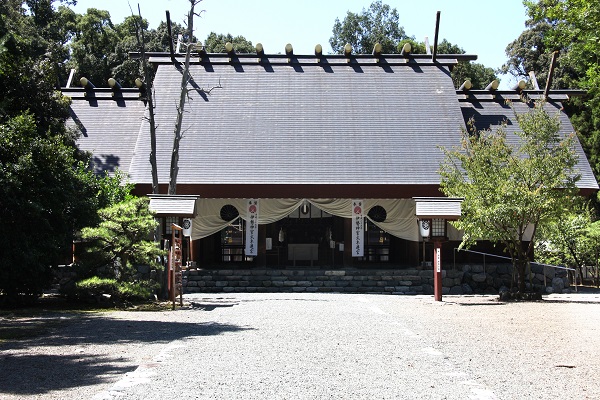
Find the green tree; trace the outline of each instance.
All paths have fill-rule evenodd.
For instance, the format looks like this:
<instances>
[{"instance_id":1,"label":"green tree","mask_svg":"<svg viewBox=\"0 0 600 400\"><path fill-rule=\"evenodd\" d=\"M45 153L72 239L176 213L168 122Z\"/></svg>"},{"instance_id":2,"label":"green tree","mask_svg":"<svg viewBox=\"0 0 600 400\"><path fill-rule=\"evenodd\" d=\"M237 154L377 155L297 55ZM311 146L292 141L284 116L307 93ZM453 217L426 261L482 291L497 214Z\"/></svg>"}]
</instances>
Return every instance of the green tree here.
<instances>
[{"instance_id":1,"label":"green tree","mask_svg":"<svg viewBox=\"0 0 600 400\"><path fill-rule=\"evenodd\" d=\"M26 1L8 0L0 3L0 94L0 122L5 122L27 111L34 117L39 135L45 135L49 130L56 131L64 129L64 120L68 115L68 104L55 89L59 80L59 72L60 66L68 55L66 44L70 37L68 28L72 21L73 16L69 9L62 7L55 11L50 0Z\"/></svg>"},{"instance_id":2,"label":"green tree","mask_svg":"<svg viewBox=\"0 0 600 400\"><path fill-rule=\"evenodd\" d=\"M536 244L535 248L536 256L543 262L558 265L563 265L577 270L582 282L583 276L583 267L587 265L598 265L597 256L600 249L598 241L594 239L590 233L590 229L592 225L592 215L591 211L587 205L581 204L576 207L570 212L564 214L560 220L554 221L541 228L540 235L541 240Z\"/></svg>"},{"instance_id":3,"label":"green tree","mask_svg":"<svg viewBox=\"0 0 600 400\"><path fill-rule=\"evenodd\" d=\"M451 73L452 79L456 88L460 87L466 80L470 80L474 89L483 89L493 80L498 78L494 70L479 63L472 63L468 61L460 61L453 69ZM438 45L438 54L465 54L464 49L447 41L445 38Z\"/></svg>"},{"instance_id":4,"label":"green tree","mask_svg":"<svg viewBox=\"0 0 600 400\"><path fill-rule=\"evenodd\" d=\"M440 169L442 191L447 196L464 198L462 206L463 216L454 226L465 231L462 246L468 246L480 239L486 239L496 243L502 243L512 259L513 265L518 274L518 288L522 293L525 289L528 257L532 252L540 227L557 220L568 210L577 191L576 184L579 177L575 172L577 157L573 149L574 136L559 137L560 122L557 115L550 115L544 107L544 103L538 102L528 112L514 114L520 130L516 132L518 143L514 145L508 140L505 127L481 131L462 131L461 147L449 149L443 148L445 160ZM531 228L530 242L526 242L526 231Z\"/></svg>"},{"instance_id":5,"label":"green tree","mask_svg":"<svg viewBox=\"0 0 600 400\"><path fill-rule=\"evenodd\" d=\"M329 41L333 51L339 54L343 53L344 47L347 43L351 45L355 53L362 54L370 54L373 50L375 44L379 42L382 46L382 52L386 54L391 54L398 53L397 44L401 41L409 38L405 33L404 29L399 23L399 16L398 11L386 4L383 4L381 0L376 0L366 9L359 14L348 11L343 21L336 17L332 32L332 36Z\"/></svg>"},{"instance_id":6,"label":"green tree","mask_svg":"<svg viewBox=\"0 0 600 400\"><path fill-rule=\"evenodd\" d=\"M216 34L215 32L211 32L204 41L205 50L209 53L220 53L225 52L225 44L228 42L232 43L234 48L237 53L252 53L256 51L251 41L249 41L244 37L240 35L234 37L230 34Z\"/></svg>"},{"instance_id":7,"label":"green tree","mask_svg":"<svg viewBox=\"0 0 600 400\"><path fill-rule=\"evenodd\" d=\"M49 281L49 266L66 261L75 232L85 226L96 222L96 209L123 197L122 191L131 189L106 177L97 177L88 169L89 157L75 147L76 135L65 128L65 120L68 116L69 101L56 90L62 64L68 55L66 44L70 38L71 27L75 21L73 11L61 5L72 3L48 0L8 1L0 2L0 125L0 219L3 228L0 234L0 294L14 303L21 295L38 296ZM61 4L57 9L55 3Z\"/></svg>"},{"instance_id":8,"label":"green tree","mask_svg":"<svg viewBox=\"0 0 600 400\"><path fill-rule=\"evenodd\" d=\"M78 76L84 76L98 86L104 86L113 73L113 68L123 63L124 59L115 51L117 46L123 38L119 36L119 33L111 21L109 12L93 8L89 8L86 14L76 16L76 30L73 37L71 45L71 58L67 65L70 68L76 68Z\"/></svg>"},{"instance_id":9,"label":"green tree","mask_svg":"<svg viewBox=\"0 0 600 400\"><path fill-rule=\"evenodd\" d=\"M92 175L87 169L87 164L77 159L75 148L66 144L60 134L40 137L33 115L23 114L0 125L0 219L2 226L0 233L0 291L13 303L21 295L38 296L49 281L49 265L59 263L66 245L72 243L72 233L90 221L96 206L96 187L89 185Z\"/></svg>"},{"instance_id":10,"label":"green tree","mask_svg":"<svg viewBox=\"0 0 600 400\"><path fill-rule=\"evenodd\" d=\"M503 67L503 71L521 77L533 70L541 86L545 85L552 52L556 50L560 52L551 87L555 89L578 88L587 90L587 97L575 98L565 105L565 110L578 129L578 135L591 163L597 179L600 177L600 67L600 43L597 38L600 27L600 10L596 1L588 0L539 0L524 2L528 13L527 29L513 42L506 49L509 59Z\"/></svg>"},{"instance_id":11,"label":"green tree","mask_svg":"<svg viewBox=\"0 0 600 400\"><path fill-rule=\"evenodd\" d=\"M373 50L374 45L379 42L382 46L382 52L388 54L399 54L406 43L411 44L413 54L427 54L427 48L424 42L417 41L414 37L407 36L403 28L399 24L399 12L378 0L372 3L368 10L363 9L361 14L356 14L348 11L343 23L336 19L333 29L333 35L330 39L330 43L334 52L341 54L346 43L351 44L355 52L361 54L370 54ZM482 89L493 80L498 78L492 68L488 68L481 64L462 61L452 69L451 74L455 87L460 87L465 80L470 80L474 88ZM438 54L465 54L464 50L458 46L450 43L445 39L438 44Z\"/></svg>"},{"instance_id":12,"label":"green tree","mask_svg":"<svg viewBox=\"0 0 600 400\"><path fill-rule=\"evenodd\" d=\"M149 199L145 198L131 198L97 211L101 221L94 227L87 227L82 230L82 237L85 241L89 241L88 252L92 254L88 261L95 263L95 267L111 265L115 273L114 277L122 281L128 281L135 273L133 266L137 264L151 265L156 268L161 267L157 260L163 253L152 240L153 232L158 224L148 207Z\"/></svg>"}]
</instances>

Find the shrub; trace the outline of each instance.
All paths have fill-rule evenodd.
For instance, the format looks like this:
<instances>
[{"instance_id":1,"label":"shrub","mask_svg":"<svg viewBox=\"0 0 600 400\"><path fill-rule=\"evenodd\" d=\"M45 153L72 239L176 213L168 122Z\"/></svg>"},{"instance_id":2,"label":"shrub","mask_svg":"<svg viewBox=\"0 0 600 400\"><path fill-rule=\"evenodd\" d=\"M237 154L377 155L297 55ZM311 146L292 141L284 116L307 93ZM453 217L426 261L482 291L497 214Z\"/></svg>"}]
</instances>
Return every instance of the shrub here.
<instances>
[{"instance_id":1,"label":"shrub","mask_svg":"<svg viewBox=\"0 0 600 400\"><path fill-rule=\"evenodd\" d=\"M121 300L134 301L144 301L150 299L154 293L159 287L158 283L154 281L141 281L139 282L123 282L119 283L118 288L118 293Z\"/></svg>"},{"instance_id":2,"label":"shrub","mask_svg":"<svg viewBox=\"0 0 600 400\"><path fill-rule=\"evenodd\" d=\"M118 290L119 284L115 279L101 278L94 276L95 277L88 278L78 282L75 285L75 293L74 293L77 298L87 298L96 296L104 294L109 294L111 295L118 294Z\"/></svg>"}]
</instances>

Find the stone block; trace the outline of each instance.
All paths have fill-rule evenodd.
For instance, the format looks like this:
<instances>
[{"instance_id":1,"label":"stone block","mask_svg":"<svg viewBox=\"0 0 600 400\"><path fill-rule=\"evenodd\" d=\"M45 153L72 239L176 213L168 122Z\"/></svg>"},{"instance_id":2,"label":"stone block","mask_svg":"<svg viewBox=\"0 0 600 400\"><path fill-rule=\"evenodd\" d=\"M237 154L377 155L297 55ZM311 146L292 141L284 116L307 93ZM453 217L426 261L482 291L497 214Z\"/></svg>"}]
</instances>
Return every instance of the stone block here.
<instances>
[{"instance_id":1,"label":"stone block","mask_svg":"<svg viewBox=\"0 0 600 400\"><path fill-rule=\"evenodd\" d=\"M267 271L263 269L253 269L249 271L252 276L258 276L269 275Z\"/></svg>"},{"instance_id":2,"label":"stone block","mask_svg":"<svg viewBox=\"0 0 600 400\"><path fill-rule=\"evenodd\" d=\"M342 270L329 270L331 271L326 271L323 273L327 276L344 276L346 275L346 271Z\"/></svg>"},{"instance_id":3,"label":"stone block","mask_svg":"<svg viewBox=\"0 0 600 400\"><path fill-rule=\"evenodd\" d=\"M450 288L448 287L442 287L442 295L446 295L450 294Z\"/></svg>"},{"instance_id":4,"label":"stone block","mask_svg":"<svg viewBox=\"0 0 600 400\"><path fill-rule=\"evenodd\" d=\"M423 293L427 295L433 294L433 286L428 284L424 284L423 287Z\"/></svg>"},{"instance_id":5,"label":"stone block","mask_svg":"<svg viewBox=\"0 0 600 400\"><path fill-rule=\"evenodd\" d=\"M565 285L563 279L557 277L552 280L552 286L555 293L562 293L562 292L565 287Z\"/></svg>"},{"instance_id":6,"label":"stone block","mask_svg":"<svg viewBox=\"0 0 600 400\"><path fill-rule=\"evenodd\" d=\"M195 281L191 281L187 282L186 288L187 287L198 287L198 283Z\"/></svg>"},{"instance_id":7,"label":"stone block","mask_svg":"<svg viewBox=\"0 0 600 400\"><path fill-rule=\"evenodd\" d=\"M305 292L307 288L305 287L294 287L292 288L293 292Z\"/></svg>"},{"instance_id":8,"label":"stone block","mask_svg":"<svg viewBox=\"0 0 600 400\"><path fill-rule=\"evenodd\" d=\"M384 286L384 291L387 292L393 292L395 291L395 287L391 286L386 286L385 288Z\"/></svg>"},{"instance_id":9,"label":"stone block","mask_svg":"<svg viewBox=\"0 0 600 400\"><path fill-rule=\"evenodd\" d=\"M484 268L482 264L476 264L471 266L471 272L478 274L478 273L482 273L484 272Z\"/></svg>"},{"instance_id":10,"label":"stone block","mask_svg":"<svg viewBox=\"0 0 600 400\"><path fill-rule=\"evenodd\" d=\"M234 292L236 288L232 287L224 287L222 288L223 292L227 292L229 293Z\"/></svg>"},{"instance_id":11,"label":"stone block","mask_svg":"<svg viewBox=\"0 0 600 400\"><path fill-rule=\"evenodd\" d=\"M413 282L411 281L398 281L398 285L401 286L412 286L413 284Z\"/></svg>"},{"instance_id":12,"label":"stone block","mask_svg":"<svg viewBox=\"0 0 600 400\"><path fill-rule=\"evenodd\" d=\"M449 294L454 295L463 295L464 293L462 286L454 286L450 288L450 290Z\"/></svg>"},{"instance_id":13,"label":"stone block","mask_svg":"<svg viewBox=\"0 0 600 400\"><path fill-rule=\"evenodd\" d=\"M396 286L395 289L395 291L399 292L403 292L404 293L409 291L412 289L408 286Z\"/></svg>"},{"instance_id":14,"label":"stone block","mask_svg":"<svg viewBox=\"0 0 600 400\"><path fill-rule=\"evenodd\" d=\"M483 273L477 273L472 275L472 280L477 283L481 283L485 282L487 278L487 274Z\"/></svg>"},{"instance_id":15,"label":"stone block","mask_svg":"<svg viewBox=\"0 0 600 400\"><path fill-rule=\"evenodd\" d=\"M446 278L442 279L442 286L446 287L450 287L454 286L454 279L450 278Z\"/></svg>"},{"instance_id":16,"label":"stone block","mask_svg":"<svg viewBox=\"0 0 600 400\"><path fill-rule=\"evenodd\" d=\"M215 286L220 287L225 287L229 285L231 283L227 281L216 281L215 284Z\"/></svg>"},{"instance_id":17,"label":"stone block","mask_svg":"<svg viewBox=\"0 0 600 400\"><path fill-rule=\"evenodd\" d=\"M300 286L305 287L312 286L312 282L310 281L298 281L297 285Z\"/></svg>"},{"instance_id":18,"label":"stone block","mask_svg":"<svg viewBox=\"0 0 600 400\"><path fill-rule=\"evenodd\" d=\"M350 282L348 281L337 280L339 281L335 281L335 286L340 287L346 287L350 285Z\"/></svg>"},{"instance_id":19,"label":"stone block","mask_svg":"<svg viewBox=\"0 0 600 400\"><path fill-rule=\"evenodd\" d=\"M284 286L288 287L297 286L297 281L292 281L288 280L283 282Z\"/></svg>"},{"instance_id":20,"label":"stone block","mask_svg":"<svg viewBox=\"0 0 600 400\"><path fill-rule=\"evenodd\" d=\"M465 283L464 283L461 285L463 290L463 294L468 295L473 294L473 290L469 284Z\"/></svg>"}]
</instances>

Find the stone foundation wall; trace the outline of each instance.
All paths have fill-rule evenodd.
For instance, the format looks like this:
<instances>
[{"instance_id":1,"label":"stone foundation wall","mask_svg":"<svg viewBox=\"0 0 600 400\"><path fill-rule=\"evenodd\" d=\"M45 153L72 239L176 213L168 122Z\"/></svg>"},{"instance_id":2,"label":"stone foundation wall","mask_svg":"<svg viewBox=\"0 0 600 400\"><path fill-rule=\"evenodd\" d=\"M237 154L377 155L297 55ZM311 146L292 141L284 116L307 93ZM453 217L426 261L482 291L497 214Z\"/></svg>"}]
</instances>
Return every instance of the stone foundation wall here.
<instances>
[{"instance_id":1,"label":"stone foundation wall","mask_svg":"<svg viewBox=\"0 0 600 400\"><path fill-rule=\"evenodd\" d=\"M291 269L251 268L249 269L192 269L184 271L183 281L185 293L252 292L335 292L415 295L420 294L433 294L433 269L373 269L361 268L327 269L297 268ZM488 264L486 265L460 265L456 269L442 270L443 294L470 294L477 293L496 294L503 288L509 288L512 277L512 266L507 264ZM562 270L533 266L531 283L535 291L562 292L569 286L566 274L561 274Z\"/></svg>"}]
</instances>

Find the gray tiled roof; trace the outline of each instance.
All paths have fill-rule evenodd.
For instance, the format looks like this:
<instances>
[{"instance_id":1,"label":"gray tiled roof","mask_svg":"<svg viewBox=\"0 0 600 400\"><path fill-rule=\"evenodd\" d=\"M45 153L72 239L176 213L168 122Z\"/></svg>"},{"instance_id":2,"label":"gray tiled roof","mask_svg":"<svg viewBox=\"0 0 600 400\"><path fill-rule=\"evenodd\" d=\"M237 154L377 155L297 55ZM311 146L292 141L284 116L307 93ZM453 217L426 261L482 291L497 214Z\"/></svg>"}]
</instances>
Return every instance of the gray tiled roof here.
<instances>
[{"instance_id":1,"label":"gray tiled roof","mask_svg":"<svg viewBox=\"0 0 600 400\"><path fill-rule=\"evenodd\" d=\"M180 154L178 184L188 186L188 193L206 194L206 187L282 187L270 195L283 197L291 187L329 188L328 196L358 185L369 187L410 188L412 195L434 195L440 180L437 170L444 157L438 146L450 147L459 144L461 129L472 115L481 129L508 119L510 130L515 128L510 109L500 102L489 99L478 101L455 91L447 66L426 61L395 61L386 65L367 60L361 64L349 64L339 60L329 64L319 64L313 61L260 63L246 60L229 64L222 56L216 62L192 64L191 71L193 82L187 87L208 89L220 85L209 95L196 91L189 92L191 100L186 103ZM81 148L93 152L97 171L111 171L116 167L129 173L133 183L148 184L152 181L149 160L150 142L148 122L144 119L145 105L134 90L123 90L123 98L118 101L112 100L110 89L97 89L93 98L83 96L83 89L64 89L63 93L73 96L71 125L77 125L83 133L78 142ZM181 81L180 68L157 57L158 68L154 83L157 136L157 158L160 184L168 184L174 128ZM597 182L578 142L577 149L580 156L581 188L598 189ZM566 116L561 114L563 132L569 133L574 129ZM409 196L401 190L394 192L393 196ZM559 103L549 103L546 107L559 108ZM295 197L306 195L295 190ZM360 195L367 197L369 188ZM201 193L193 185L204 188Z\"/></svg>"},{"instance_id":2,"label":"gray tiled roof","mask_svg":"<svg viewBox=\"0 0 600 400\"><path fill-rule=\"evenodd\" d=\"M220 83L221 87L208 96L191 92L192 101L186 104L184 119L184 136L181 142L178 184L439 184L438 170L442 155L437 145L457 145L464 123L453 85L446 67L434 65L413 66L391 65L384 68L376 65L365 65L358 68L348 65L333 65L325 69L317 65L213 65L207 67L197 64L192 66L191 73L197 86L208 89ZM160 181L167 183L181 73L171 64L161 64L158 69L155 80L155 96L158 130L158 160ZM148 161L149 141L148 135L140 135L130 171L134 182L152 182Z\"/></svg>"},{"instance_id":3,"label":"gray tiled roof","mask_svg":"<svg viewBox=\"0 0 600 400\"><path fill-rule=\"evenodd\" d=\"M514 113L510 106L503 102L487 101L480 102L461 102L461 108L466 121L473 118L477 130L493 128L506 121L507 138L515 143L518 141L517 136L509 134L519 130L518 124L515 119ZM581 178L577 185L579 188L592 189L599 189L591 168L580 143L576 139L575 150L579 157L579 162L576 170L581 174ZM552 102L547 102L544 107L551 116L559 113L561 125L560 134L565 136L575 132L573 126L564 112L561 111L562 107L560 103ZM520 114L528 111L529 106L521 101L512 102L515 111Z\"/></svg>"},{"instance_id":4,"label":"gray tiled roof","mask_svg":"<svg viewBox=\"0 0 600 400\"><path fill-rule=\"evenodd\" d=\"M80 149L91 152L94 170L98 173L105 172L113 173L117 168L128 173L132 158L135 144L138 137L145 110L145 104L136 97L123 98L113 101L110 91L103 93L97 93L94 98L85 98L83 89L65 89L62 93L73 98L70 110L70 118L67 122L68 126L77 127L81 134L77 142Z\"/></svg>"}]
</instances>

